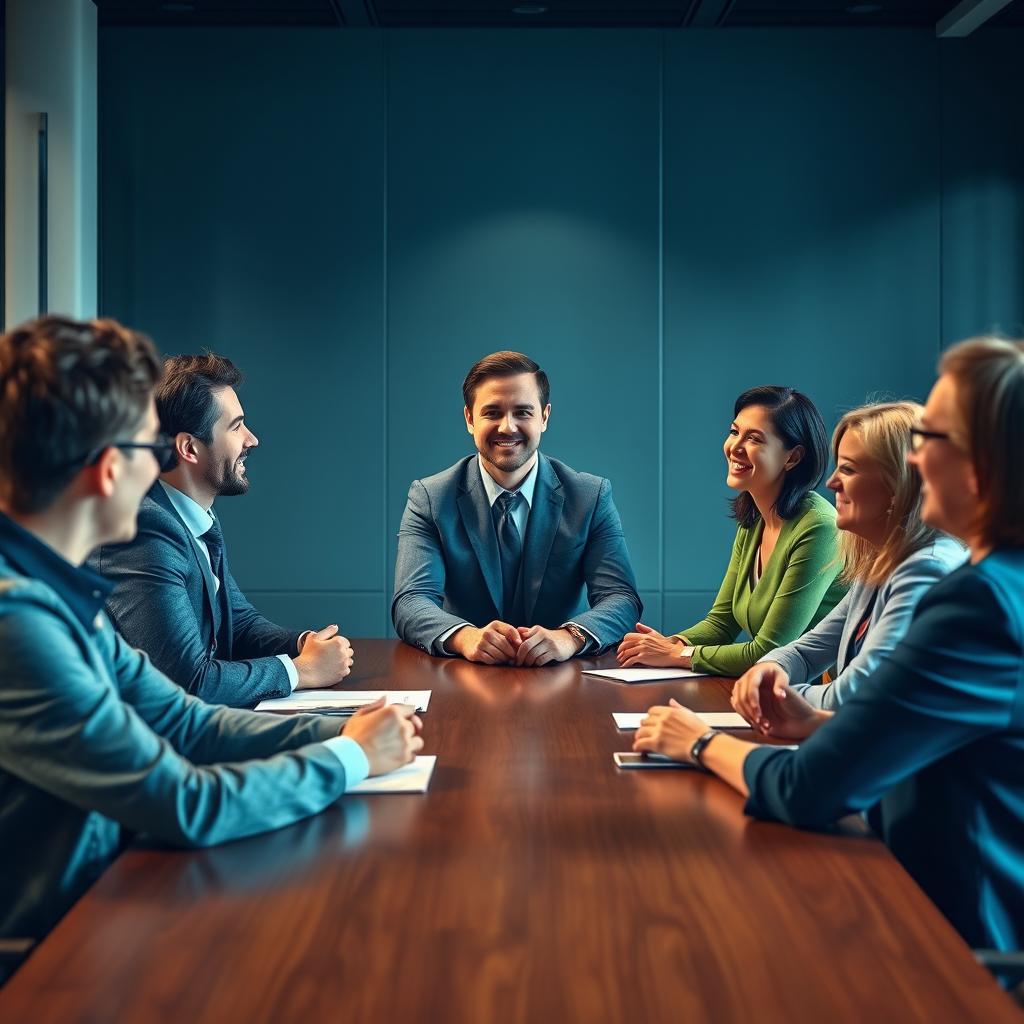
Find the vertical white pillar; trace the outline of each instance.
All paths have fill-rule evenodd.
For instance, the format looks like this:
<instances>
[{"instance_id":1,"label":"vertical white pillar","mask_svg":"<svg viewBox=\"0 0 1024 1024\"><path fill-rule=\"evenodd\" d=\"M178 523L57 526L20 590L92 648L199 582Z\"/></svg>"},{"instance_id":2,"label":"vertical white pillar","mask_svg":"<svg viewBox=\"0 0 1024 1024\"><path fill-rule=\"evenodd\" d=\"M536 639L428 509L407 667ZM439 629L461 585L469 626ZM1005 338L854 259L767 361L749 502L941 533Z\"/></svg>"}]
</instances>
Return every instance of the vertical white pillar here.
<instances>
[{"instance_id":1,"label":"vertical white pillar","mask_svg":"<svg viewBox=\"0 0 1024 1024\"><path fill-rule=\"evenodd\" d=\"M48 261L48 310L85 318L97 313L97 10L92 0L7 0L5 35L6 90L5 101L5 325L12 326L39 313L38 150L39 113L48 114Z\"/></svg>"}]
</instances>

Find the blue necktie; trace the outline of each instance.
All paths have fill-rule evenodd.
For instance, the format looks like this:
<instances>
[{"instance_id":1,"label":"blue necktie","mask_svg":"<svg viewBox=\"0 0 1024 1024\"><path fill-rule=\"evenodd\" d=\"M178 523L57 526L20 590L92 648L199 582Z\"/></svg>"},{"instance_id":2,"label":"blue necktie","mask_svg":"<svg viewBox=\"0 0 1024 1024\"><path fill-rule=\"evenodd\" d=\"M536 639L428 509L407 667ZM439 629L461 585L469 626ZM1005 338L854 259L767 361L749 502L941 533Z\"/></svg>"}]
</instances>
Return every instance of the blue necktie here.
<instances>
[{"instance_id":1,"label":"blue necktie","mask_svg":"<svg viewBox=\"0 0 1024 1024\"><path fill-rule=\"evenodd\" d=\"M512 513L522 499L521 493L504 491L495 501L492 507L500 554L502 574L502 592L503 596L502 619L512 625L523 625L524 614L521 607L519 581L522 552L522 539Z\"/></svg>"}]
</instances>

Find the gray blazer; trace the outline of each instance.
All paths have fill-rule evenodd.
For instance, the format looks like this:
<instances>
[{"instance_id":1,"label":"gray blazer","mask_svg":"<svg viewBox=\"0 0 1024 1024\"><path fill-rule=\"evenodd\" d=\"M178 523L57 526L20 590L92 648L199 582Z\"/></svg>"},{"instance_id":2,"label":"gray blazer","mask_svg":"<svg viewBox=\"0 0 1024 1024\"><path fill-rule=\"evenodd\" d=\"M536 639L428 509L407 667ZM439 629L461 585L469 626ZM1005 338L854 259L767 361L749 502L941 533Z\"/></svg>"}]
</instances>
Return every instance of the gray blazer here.
<instances>
[{"instance_id":1,"label":"gray blazer","mask_svg":"<svg viewBox=\"0 0 1024 1024\"><path fill-rule=\"evenodd\" d=\"M0 554L0 847L4 852L0 884L0 936L41 937L113 860L134 831L186 848L204 846L282 827L330 806L347 788L343 763L321 742L339 733L338 720L308 716L275 716L211 706L185 693L116 635L105 615L87 629L52 586L20 575Z\"/></svg>"},{"instance_id":2,"label":"gray blazer","mask_svg":"<svg viewBox=\"0 0 1024 1024\"><path fill-rule=\"evenodd\" d=\"M242 594L230 570L225 544L222 569L226 598L226 622L218 605L210 564L158 481L140 504L137 536L130 544L101 547L89 560L90 566L117 584L106 607L116 629L134 646L146 652L160 670L192 694L212 703L250 707L264 699L285 696L292 691L287 671L277 655L296 656L299 634L284 629L261 616Z\"/></svg>"},{"instance_id":3,"label":"gray blazer","mask_svg":"<svg viewBox=\"0 0 1024 1024\"><path fill-rule=\"evenodd\" d=\"M523 568L525 624L556 628L571 619L596 637L601 650L617 642L640 618L642 607L609 480L576 471L556 460L540 455L536 487L524 539ZM500 558L490 507L474 453L443 472L412 483L399 532L392 617L399 638L431 654L443 653L435 641L460 621L480 626L499 617L502 598Z\"/></svg>"},{"instance_id":4,"label":"gray blazer","mask_svg":"<svg viewBox=\"0 0 1024 1024\"><path fill-rule=\"evenodd\" d=\"M855 582L841 602L814 628L793 642L766 655L759 661L778 663L788 673L792 688L816 707L832 710L844 703L875 670L884 657L890 653L905 635L918 601L931 586L957 568L966 560L967 552L957 541L945 536L907 557L878 588ZM867 634L858 654L851 658L854 636L873 599ZM839 673L829 686L816 685L815 679L834 665Z\"/></svg>"}]
</instances>

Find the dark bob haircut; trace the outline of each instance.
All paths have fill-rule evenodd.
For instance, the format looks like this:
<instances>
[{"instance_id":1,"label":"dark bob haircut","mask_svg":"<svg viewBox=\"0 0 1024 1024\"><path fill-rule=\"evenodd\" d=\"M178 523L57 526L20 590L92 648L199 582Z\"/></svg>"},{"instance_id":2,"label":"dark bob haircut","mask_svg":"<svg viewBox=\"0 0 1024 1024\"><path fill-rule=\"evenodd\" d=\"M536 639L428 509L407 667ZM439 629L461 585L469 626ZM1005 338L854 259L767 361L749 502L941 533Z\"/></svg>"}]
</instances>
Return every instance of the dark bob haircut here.
<instances>
[{"instance_id":1,"label":"dark bob haircut","mask_svg":"<svg viewBox=\"0 0 1024 1024\"><path fill-rule=\"evenodd\" d=\"M797 464L785 473L783 485L775 506L776 513L784 520L792 518L797 512L808 493L820 484L828 465L829 447L826 429L820 414L809 398L793 388L776 386L758 386L743 392L735 402L734 418L746 407L759 406L768 410L775 432L788 450L802 445L804 454ZM744 492L732 500L732 517L745 527L753 527L761 517L750 493Z\"/></svg>"}]
</instances>

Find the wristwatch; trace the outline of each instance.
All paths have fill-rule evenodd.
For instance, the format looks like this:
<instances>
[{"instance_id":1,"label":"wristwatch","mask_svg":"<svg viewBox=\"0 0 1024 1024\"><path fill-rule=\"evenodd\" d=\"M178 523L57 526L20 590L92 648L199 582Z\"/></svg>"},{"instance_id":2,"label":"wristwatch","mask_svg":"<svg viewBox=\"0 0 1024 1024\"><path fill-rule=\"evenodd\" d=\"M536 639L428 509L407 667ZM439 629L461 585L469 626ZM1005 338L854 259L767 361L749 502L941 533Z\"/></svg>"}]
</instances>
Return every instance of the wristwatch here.
<instances>
[{"instance_id":1,"label":"wristwatch","mask_svg":"<svg viewBox=\"0 0 1024 1024\"><path fill-rule=\"evenodd\" d=\"M577 653L583 649L587 645L588 639L587 635L579 626L574 623L567 623L564 627L577 642Z\"/></svg>"},{"instance_id":2,"label":"wristwatch","mask_svg":"<svg viewBox=\"0 0 1024 1024\"><path fill-rule=\"evenodd\" d=\"M720 734L714 729L709 729L694 742L690 750L690 758L697 767L704 771L710 771L704 765L701 760L702 753L712 739Z\"/></svg>"}]
</instances>

